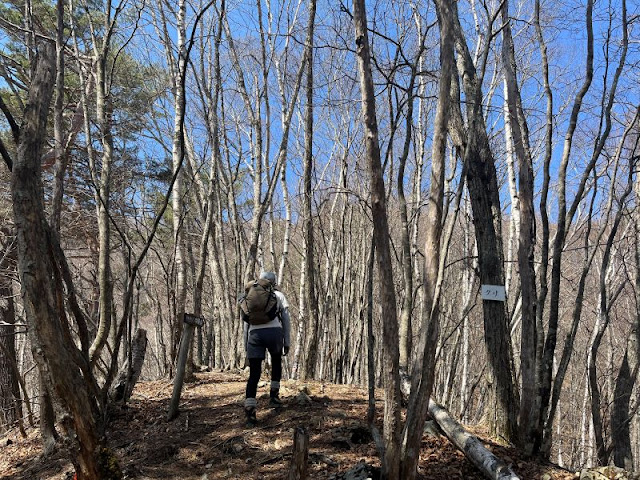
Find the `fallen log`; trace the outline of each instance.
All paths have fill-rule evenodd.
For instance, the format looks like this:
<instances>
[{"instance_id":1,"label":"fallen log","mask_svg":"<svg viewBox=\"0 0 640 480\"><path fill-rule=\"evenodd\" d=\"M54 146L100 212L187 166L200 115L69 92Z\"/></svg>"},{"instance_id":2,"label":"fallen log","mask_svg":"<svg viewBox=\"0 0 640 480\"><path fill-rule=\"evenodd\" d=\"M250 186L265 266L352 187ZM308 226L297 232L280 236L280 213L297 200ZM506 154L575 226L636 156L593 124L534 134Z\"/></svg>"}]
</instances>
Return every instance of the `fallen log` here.
<instances>
[{"instance_id":1,"label":"fallen log","mask_svg":"<svg viewBox=\"0 0 640 480\"><path fill-rule=\"evenodd\" d=\"M488 478L494 480L520 480L519 478L506 463L497 457L485 447L479 439L465 430L460 424L451 417L445 409L430 399L429 402L429 412L438 425L453 444Z\"/></svg>"}]
</instances>

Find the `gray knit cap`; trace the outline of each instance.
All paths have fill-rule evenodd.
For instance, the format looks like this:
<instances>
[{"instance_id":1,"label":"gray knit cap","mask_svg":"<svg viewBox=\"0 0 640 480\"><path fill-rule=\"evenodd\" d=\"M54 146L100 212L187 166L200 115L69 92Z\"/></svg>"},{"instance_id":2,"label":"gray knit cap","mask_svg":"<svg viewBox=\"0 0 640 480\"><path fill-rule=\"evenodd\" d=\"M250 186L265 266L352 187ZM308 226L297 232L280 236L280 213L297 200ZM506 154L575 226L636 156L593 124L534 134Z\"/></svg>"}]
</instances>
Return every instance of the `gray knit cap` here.
<instances>
[{"instance_id":1,"label":"gray knit cap","mask_svg":"<svg viewBox=\"0 0 640 480\"><path fill-rule=\"evenodd\" d=\"M276 278L276 276L274 272L262 272L260 275L260 279L264 279L269 280L274 287L277 285Z\"/></svg>"}]
</instances>

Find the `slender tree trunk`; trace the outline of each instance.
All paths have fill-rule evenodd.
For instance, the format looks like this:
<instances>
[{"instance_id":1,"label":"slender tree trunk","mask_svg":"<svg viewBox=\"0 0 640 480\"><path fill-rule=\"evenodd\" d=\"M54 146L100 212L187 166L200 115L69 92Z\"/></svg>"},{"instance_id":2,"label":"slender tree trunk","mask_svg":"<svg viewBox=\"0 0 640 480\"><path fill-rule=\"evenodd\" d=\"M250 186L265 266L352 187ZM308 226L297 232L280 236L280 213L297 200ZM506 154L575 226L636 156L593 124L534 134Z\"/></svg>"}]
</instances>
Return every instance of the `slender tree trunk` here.
<instances>
[{"instance_id":1,"label":"slender tree trunk","mask_svg":"<svg viewBox=\"0 0 640 480\"><path fill-rule=\"evenodd\" d=\"M401 478L409 480L416 478L422 434L422 428L416 427L423 425L426 418L434 379L436 346L438 342L440 309L436 291L439 277L444 195L445 165L445 157L447 142L447 127L449 112L451 78L455 67L453 35L452 12L448 1L437 1L436 5L440 30L440 63L441 67L436 116L433 138L431 176L429 195L427 201L427 221L425 247L424 283L423 292L424 303L423 312L423 332L418 349L417 363L413 370L413 378L406 422L403 432L403 446L401 464Z\"/></svg>"},{"instance_id":2,"label":"slender tree trunk","mask_svg":"<svg viewBox=\"0 0 640 480\"><path fill-rule=\"evenodd\" d=\"M182 321L185 312L186 298L186 268L185 233L186 226L184 210L184 181L182 173L178 173L172 190L173 231L175 264L174 305L175 310L174 329L172 336L172 362L174 362L182 329ZM182 121L185 105L183 98L186 94L184 84L182 80L182 72L187 68L186 61L186 35L185 30L186 4L185 0L180 0L177 9L177 49L178 59L173 81L175 94L174 105L174 124L172 148L172 167L174 175L181 168L184 137Z\"/></svg>"},{"instance_id":3,"label":"slender tree trunk","mask_svg":"<svg viewBox=\"0 0 640 480\"><path fill-rule=\"evenodd\" d=\"M302 379L313 378L315 373L318 349L316 347L319 335L319 313L315 282L318 277L315 266L314 247L314 231L312 210L313 198L312 180L313 172L313 130L314 126L313 115L313 49L316 8L316 0L309 0L309 15L305 48L306 69L306 98L305 121L305 141L303 183L304 187L303 200L304 222L304 266L306 281L304 292L304 298L307 309L308 321L307 355L302 373Z\"/></svg>"},{"instance_id":4,"label":"slender tree trunk","mask_svg":"<svg viewBox=\"0 0 640 480\"><path fill-rule=\"evenodd\" d=\"M550 242L550 234L549 217L547 204L551 177L551 163L553 148L553 129L554 125L553 110L553 93L550 86L548 53L540 22L540 0L535 0L534 15L534 21L537 39L539 44L542 67L542 71L546 103L545 122L544 155L542 170L543 176L539 208L540 213L541 235L539 281L539 295L537 303L537 332L538 336L537 343L538 350L536 356L538 360L537 371L537 381L539 385L539 390L536 395L541 397L535 401L540 410L536 413L541 416L536 422L539 430L534 434L542 437L544 442L544 435L541 431L543 418L541 413L543 409L541 392L542 388L542 364L544 340L544 329L543 324L546 301L549 289L548 282L548 273Z\"/></svg>"},{"instance_id":5,"label":"slender tree trunk","mask_svg":"<svg viewBox=\"0 0 640 480\"><path fill-rule=\"evenodd\" d=\"M511 24L508 11L508 0L502 4L503 37L502 54L505 76L509 122L513 139L513 144L518 166L520 217L518 249L518 264L520 275L522 306L522 319L520 361L522 392L521 393L520 414L521 442L527 455L534 454L535 433L539 432L537 412L540 406L536 404L539 385L537 365L537 303L536 278L534 264L535 236L534 183L533 162L529 146L529 135L528 126L522 106L516 71L515 49L511 32Z\"/></svg>"},{"instance_id":6,"label":"slender tree trunk","mask_svg":"<svg viewBox=\"0 0 640 480\"><path fill-rule=\"evenodd\" d=\"M209 183L204 208L206 212L206 219L200 243L196 273L196 278L193 288L193 313L197 316L202 316L202 295L209 245L213 243L211 239L216 237L214 216L218 213L218 206L215 201L219 198L215 191L220 191L219 177L218 173L222 165L222 154L220 142L220 134L218 110L221 86L219 74L220 70L220 54L219 50L222 32L222 13L218 21L218 27L215 34L214 49L214 68L215 84L212 88L214 92L211 96L209 85L205 85L204 99L208 100L208 107L207 126L209 130L209 137L213 145L209 173ZM203 327L198 327L198 362L203 364ZM209 329L213 328L213 322L208 322Z\"/></svg>"},{"instance_id":7,"label":"slender tree trunk","mask_svg":"<svg viewBox=\"0 0 640 480\"><path fill-rule=\"evenodd\" d=\"M404 189L406 162L408 158L413 137L414 105L414 87L418 65L422 56L422 49L419 49L418 58L412 68L407 93L407 105L405 139L402 152L399 161L397 183L398 196L401 226L401 245L402 249L401 264L403 279L404 292L400 314L399 323L400 357L400 368L402 375L408 375L410 368L413 330L412 322L414 302L413 259L411 245L411 224Z\"/></svg>"},{"instance_id":8,"label":"slender tree trunk","mask_svg":"<svg viewBox=\"0 0 640 480\"><path fill-rule=\"evenodd\" d=\"M364 0L355 0L353 13L362 104L362 111L365 131L366 153L370 177L372 213L376 246L376 257L380 284L383 324L383 373L385 393L384 432L385 453L382 462L382 477L386 480L400 480L400 441L401 435L400 424L401 390L400 392L398 326L390 247L390 236L387 215L386 200L378 136L378 127L375 108L375 95L372 76L366 13Z\"/></svg>"},{"instance_id":9,"label":"slender tree trunk","mask_svg":"<svg viewBox=\"0 0 640 480\"><path fill-rule=\"evenodd\" d=\"M12 278L8 275L0 275L0 414L0 432L3 432L17 424L25 436L22 418L22 401L20 391L19 376L16 347L16 329L14 325L16 317L13 297ZM15 261L15 255L8 250L14 250L12 239L4 239L0 253L0 270L9 271L13 269L8 265L11 260Z\"/></svg>"},{"instance_id":10,"label":"slender tree trunk","mask_svg":"<svg viewBox=\"0 0 640 480\"><path fill-rule=\"evenodd\" d=\"M62 203L64 192L64 178L68 162L68 157L66 154L64 146L64 125L63 121L65 60L64 53L64 0L58 0L56 8L57 19L56 40L56 82L54 112L54 150L55 154L54 181L52 200L51 224L54 231L59 233L60 227Z\"/></svg>"},{"instance_id":11,"label":"slender tree trunk","mask_svg":"<svg viewBox=\"0 0 640 480\"><path fill-rule=\"evenodd\" d=\"M567 170L574 135L583 100L591 85L593 77L593 58L594 54L592 21L593 7L593 0L588 0L586 12L587 47L586 70L586 77L574 101L568 127L565 138L561 162L558 168L558 196L556 236L553 242L552 253L552 266L550 292L549 316L547 333L540 363L540 403L541 407L539 413L540 417L539 424L543 425L547 417L552 387L553 361L557 339L559 315L560 293L560 286L562 267L562 254L567 227L567 209L566 180Z\"/></svg>"},{"instance_id":12,"label":"slender tree trunk","mask_svg":"<svg viewBox=\"0 0 640 480\"><path fill-rule=\"evenodd\" d=\"M102 165L99 178L94 165L91 170L96 190L95 194L98 223L98 241L99 247L98 270L99 300L99 324L97 333L89 352L92 365L97 362L108 339L111 327L113 302L113 286L111 277L110 254L110 221L109 217L110 201L111 169L113 160L112 109L108 86L109 82L107 64L110 53L110 37L106 36L103 40L101 48L94 44L94 52L96 64L96 112L102 148ZM111 28L111 11L104 17L104 27L106 33Z\"/></svg>"},{"instance_id":13,"label":"slender tree trunk","mask_svg":"<svg viewBox=\"0 0 640 480\"><path fill-rule=\"evenodd\" d=\"M624 208L618 208L607 239L602 257L602 262L600 270L598 319L594 337L590 347L588 367L588 374L591 397L591 412L597 451L598 462L602 465L607 465L609 457L608 447L605 442L604 428L602 410L602 393L600 389L597 367L597 359L598 351L607 328L610 322L610 304L615 298L616 294L610 295L609 288L612 283L613 264L611 260L615 256L614 247L614 241L625 212ZM626 189L618 200L619 205L624 205L626 199L631 193L633 189L633 179L636 162L630 161ZM617 154L612 174L612 184L609 205L609 210L613 203L616 178L620 156Z\"/></svg>"}]
</instances>

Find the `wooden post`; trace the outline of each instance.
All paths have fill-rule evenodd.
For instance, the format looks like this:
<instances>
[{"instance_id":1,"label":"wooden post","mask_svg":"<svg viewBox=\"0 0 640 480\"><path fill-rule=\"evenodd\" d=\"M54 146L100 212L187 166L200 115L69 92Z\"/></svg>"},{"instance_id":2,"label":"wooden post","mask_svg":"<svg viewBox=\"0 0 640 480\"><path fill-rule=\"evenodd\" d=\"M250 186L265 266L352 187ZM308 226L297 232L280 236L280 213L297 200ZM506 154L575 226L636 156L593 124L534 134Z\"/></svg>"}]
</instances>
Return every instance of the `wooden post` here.
<instances>
[{"instance_id":1,"label":"wooden post","mask_svg":"<svg viewBox=\"0 0 640 480\"><path fill-rule=\"evenodd\" d=\"M168 422L172 420L178 415L180 397L184 379L185 369L194 329L197 326L202 326L204 323L204 318L185 313L184 316L184 326L180 344L180 348L178 357L176 374L174 378L173 391L167 418Z\"/></svg>"},{"instance_id":2,"label":"wooden post","mask_svg":"<svg viewBox=\"0 0 640 480\"><path fill-rule=\"evenodd\" d=\"M288 480L305 480L307 477L308 449L309 437L305 427L297 427L294 432L293 450L291 463L288 478Z\"/></svg>"}]
</instances>

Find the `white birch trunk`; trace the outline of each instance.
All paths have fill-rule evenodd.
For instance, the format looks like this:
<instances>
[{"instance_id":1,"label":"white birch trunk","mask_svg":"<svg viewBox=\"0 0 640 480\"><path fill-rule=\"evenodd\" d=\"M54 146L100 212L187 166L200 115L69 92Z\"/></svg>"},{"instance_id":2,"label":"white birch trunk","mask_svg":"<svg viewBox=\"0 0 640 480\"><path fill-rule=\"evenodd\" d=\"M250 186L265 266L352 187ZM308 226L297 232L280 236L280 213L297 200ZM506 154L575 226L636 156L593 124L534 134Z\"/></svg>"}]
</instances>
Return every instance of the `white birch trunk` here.
<instances>
[{"instance_id":1,"label":"white birch trunk","mask_svg":"<svg viewBox=\"0 0 640 480\"><path fill-rule=\"evenodd\" d=\"M173 229L175 256L175 269L176 273L175 284L175 317L174 346L172 346L172 353L177 355L177 347L182 325L182 320L185 312L186 294L186 257L184 239L184 225L183 176L180 172L176 178L172 191ZM178 55L177 70L174 77L175 101L174 126L172 148L172 168L174 175L181 167L182 159L181 157L184 151L181 120L184 115L184 98L185 92L182 80L182 73L186 67L185 27L186 5L185 0L180 0L178 6L177 31L177 47Z\"/></svg>"},{"instance_id":2,"label":"white birch trunk","mask_svg":"<svg viewBox=\"0 0 640 480\"><path fill-rule=\"evenodd\" d=\"M509 224L509 235L507 255L507 264L505 274L505 288L508 293L510 291L514 260L514 245L518 241L520 226L520 203L516 179L515 160L512 131L511 126L511 116L509 115L507 97L507 84L505 78L504 83L504 119L505 129L504 127L506 151L505 154L508 176L508 182L511 201L511 216Z\"/></svg>"}]
</instances>

